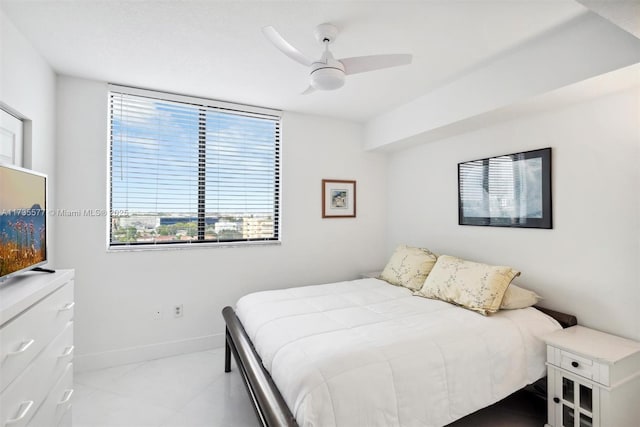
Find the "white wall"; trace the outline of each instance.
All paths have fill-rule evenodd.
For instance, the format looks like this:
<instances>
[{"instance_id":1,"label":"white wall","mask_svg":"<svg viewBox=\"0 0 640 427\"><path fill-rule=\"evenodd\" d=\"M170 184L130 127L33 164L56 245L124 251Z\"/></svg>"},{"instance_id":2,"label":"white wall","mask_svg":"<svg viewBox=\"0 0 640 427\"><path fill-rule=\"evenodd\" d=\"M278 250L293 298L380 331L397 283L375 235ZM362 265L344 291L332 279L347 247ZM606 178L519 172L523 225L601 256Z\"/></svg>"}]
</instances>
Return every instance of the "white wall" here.
<instances>
[{"instance_id":1,"label":"white wall","mask_svg":"<svg viewBox=\"0 0 640 427\"><path fill-rule=\"evenodd\" d=\"M386 221L386 159L382 154L362 152L362 127L356 124L318 117L287 113L283 117L282 168L282 246L223 248L107 253L105 248L106 218L76 217L60 217L56 245L61 265L76 269L75 341L77 350L77 363L81 369L170 354L181 346L186 350L221 344L224 330L221 309L251 291L356 278L360 272L378 269L385 261L385 242L382 237ZM59 207L65 209L106 208L107 123L107 85L103 83L67 77L58 77L58 177ZM321 219L321 178L357 179L358 211L356 219ZM171 305L184 304L184 317L175 319L168 313ZM152 314L155 307L164 308L164 319L154 320Z\"/></svg>"},{"instance_id":2,"label":"white wall","mask_svg":"<svg viewBox=\"0 0 640 427\"><path fill-rule=\"evenodd\" d=\"M43 57L38 53L0 9L0 104L18 114L25 122L24 166L48 174L50 178L49 206L55 207L55 194L53 190L55 179L55 132L56 126L55 103L56 89L55 74ZM55 221L49 221L49 239L54 240ZM49 258L54 262L54 252L49 247Z\"/></svg>"},{"instance_id":3,"label":"white wall","mask_svg":"<svg viewBox=\"0 0 640 427\"><path fill-rule=\"evenodd\" d=\"M576 314L581 324L640 340L640 89L634 89L554 111L528 116L473 132L407 149L393 154L389 163L389 197L388 254L398 242L428 247L437 253L445 253L483 262L511 265L521 270L523 275L516 282L535 290L545 298L542 305ZM553 147L553 230L459 226L457 214L457 162L539 148Z\"/></svg>"}]
</instances>

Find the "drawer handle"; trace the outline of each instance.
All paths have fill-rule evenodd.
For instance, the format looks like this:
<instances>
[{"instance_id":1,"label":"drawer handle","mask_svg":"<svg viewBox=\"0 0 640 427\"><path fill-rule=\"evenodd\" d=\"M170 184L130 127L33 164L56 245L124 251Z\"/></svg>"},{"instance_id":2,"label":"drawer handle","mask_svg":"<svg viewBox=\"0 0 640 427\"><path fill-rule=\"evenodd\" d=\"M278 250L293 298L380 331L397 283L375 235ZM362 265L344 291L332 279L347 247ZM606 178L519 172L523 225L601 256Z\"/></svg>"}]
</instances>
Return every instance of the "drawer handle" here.
<instances>
[{"instance_id":1,"label":"drawer handle","mask_svg":"<svg viewBox=\"0 0 640 427\"><path fill-rule=\"evenodd\" d=\"M23 342L17 350L12 352L8 352L6 356L10 356L17 355L23 353L28 350L35 341L35 339L30 339L29 341L25 342Z\"/></svg>"},{"instance_id":2,"label":"drawer handle","mask_svg":"<svg viewBox=\"0 0 640 427\"><path fill-rule=\"evenodd\" d=\"M70 302L66 304L58 311L66 311L70 310L75 306L75 302Z\"/></svg>"},{"instance_id":3,"label":"drawer handle","mask_svg":"<svg viewBox=\"0 0 640 427\"><path fill-rule=\"evenodd\" d=\"M579 363L576 361L572 361L571 364L572 367L577 368L579 367Z\"/></svg>"},{"instance_id":4,"label":"drawer handle","mask_svg":"<svg viewBox=\"0 0 640 427\"><path fill-rule=\"evenodd\" d=\"M59 403L58 401L58 405L62 405L68 403L70 400L74 392L74 389L66 389L62 399Z\"/></svg>"},{"instance_id":5,"label":"drawer handle","mask_svg":"<svg viewBox=\"0 0 640 427\"><path fill-rule=\"evenodd\" d=\"M21 403L21 409L17 417L10 419L5 420L5 425L8 425L16 423L24 419L30 410L34 403L34 401L26 401Z\"/></svg>"},{"instance_id":6,"label":"drawer handle","mask_svg":"<svg viewBox=\"0 0 640 427\"><path fill-rule=\"evenodd\" d=\"M73 353L74 349L75 346L73 345L71 346L66 348L65 351L57 358L62 358L70 356Z\"/></svg>"}]
</instances>

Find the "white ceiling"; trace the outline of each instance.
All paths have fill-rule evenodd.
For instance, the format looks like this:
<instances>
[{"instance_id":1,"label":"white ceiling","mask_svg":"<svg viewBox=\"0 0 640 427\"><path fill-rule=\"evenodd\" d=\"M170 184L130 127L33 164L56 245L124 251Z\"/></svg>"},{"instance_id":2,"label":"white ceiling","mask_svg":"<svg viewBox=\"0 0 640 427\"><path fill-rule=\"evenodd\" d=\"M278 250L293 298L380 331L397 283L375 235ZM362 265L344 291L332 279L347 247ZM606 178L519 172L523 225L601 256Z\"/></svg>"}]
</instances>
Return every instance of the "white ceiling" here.
<instances>
[{"instance_id":1,"label":"white ceiling","mask_svg":"<svg viewBox=\"0 0 640 427\"><path fill-rule=\"evenodd\" d=\"M58 73L109 82L279 109L365 121L376 115L412 100L480 66L525 42L564 23L587 10L573 0L367 1L114 1L46 1L0 0L5 14L47 60ZM283 55L262 37L261 27L272 24L292 44L310 57L320 56L321 48L313 37L314 26L325 21L336 24L342 31L331 48L336 58L384 53L412 53L415 61L408 66L349 76L344 87L336 91L299 95L308 86L306 69Z\"/></svg>"}]
</instances>

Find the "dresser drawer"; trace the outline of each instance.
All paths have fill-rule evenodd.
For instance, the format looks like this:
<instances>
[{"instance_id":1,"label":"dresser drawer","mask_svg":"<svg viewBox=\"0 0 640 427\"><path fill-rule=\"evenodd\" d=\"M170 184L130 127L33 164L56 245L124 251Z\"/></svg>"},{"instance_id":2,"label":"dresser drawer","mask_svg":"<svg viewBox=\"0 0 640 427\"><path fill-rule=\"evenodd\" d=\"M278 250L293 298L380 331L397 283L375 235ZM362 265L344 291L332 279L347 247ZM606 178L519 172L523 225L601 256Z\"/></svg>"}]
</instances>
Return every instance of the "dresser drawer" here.
<instances>
[{"instance_id":1,"label":"dresser drawer","mask_svg":"<svg viewBox=\"0 0 640 427\"><path fill-rule=\"evenodd\" d=\"M73 367L72 363L68 363L62 376L51 391L28 425L30 427L42 427L57 426L65 414L71 407L73 391Z\"/></svg>"},{"instance_id":2,"label":"dresser drawer","mask_svg":"<svg viewBox=\"0 0 640 427\"><path fill-rule=\"evenodd\" d=\"M70 407L63 415L58 424L56 427L72 427L72 411Z\"/></svg>"},{"instance_id":3,"label":"dresser drawer","mask_svg":"<svg viewBox=\"0 0 640 427\"><path fill-rule=\"evenodd\" d=\"M0 425L5 425L8 420L16 420L9 425L10 427L26 426L49 392L62 376L72 357L73 349L73 322L68 322L63 330L33 361L0 395Z\"/></svg>"},{"instance_id":4,"label":"dresser drawer","mask_svg":"<svg viewBox=\"0 0 640 427\"><path fill-rule=\"evenodd\" d=\"M0 369L2 373L0 377L0 391L5 390L10 383L18 376L43 348L48 345L73 317L73 280L64 285L17 317L9 321L0 328Z\"/></svg>"}]
</instances>

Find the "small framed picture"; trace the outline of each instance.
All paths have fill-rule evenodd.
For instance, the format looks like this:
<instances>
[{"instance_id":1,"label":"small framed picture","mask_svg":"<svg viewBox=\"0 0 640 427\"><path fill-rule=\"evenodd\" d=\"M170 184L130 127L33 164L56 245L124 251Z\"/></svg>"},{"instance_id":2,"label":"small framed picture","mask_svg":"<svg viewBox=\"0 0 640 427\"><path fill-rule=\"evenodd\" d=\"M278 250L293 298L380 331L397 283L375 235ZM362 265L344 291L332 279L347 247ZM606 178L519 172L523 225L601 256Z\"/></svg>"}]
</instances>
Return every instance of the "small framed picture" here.
<instances>
[{"instance_id":1,"label":"small framed picture","mask_svg":"<svg viewBox=\"0 0 640 427\"><path fill-rule=\"evenodd\" d=\"M322 179L322 218L343 218L356 217L356 181L352 180L342 180Z\"/></svg>"}]
</instances>

